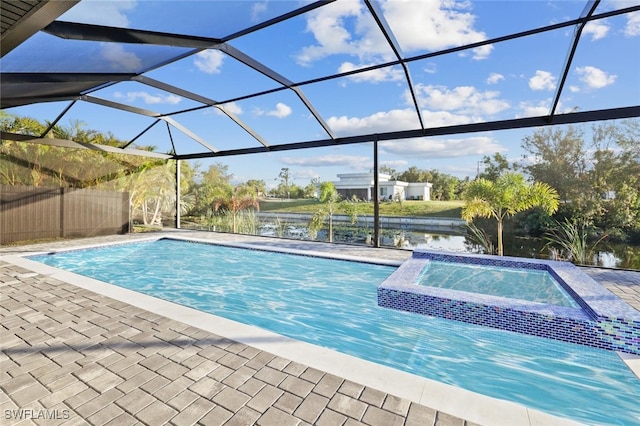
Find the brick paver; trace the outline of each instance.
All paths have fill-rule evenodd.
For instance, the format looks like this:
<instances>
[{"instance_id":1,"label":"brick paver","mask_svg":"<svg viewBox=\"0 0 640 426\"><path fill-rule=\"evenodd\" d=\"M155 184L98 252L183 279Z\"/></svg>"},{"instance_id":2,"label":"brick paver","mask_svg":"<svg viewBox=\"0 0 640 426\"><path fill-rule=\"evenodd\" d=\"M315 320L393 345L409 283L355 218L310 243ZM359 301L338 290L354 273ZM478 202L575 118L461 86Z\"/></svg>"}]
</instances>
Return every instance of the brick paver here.
<instances>
[{"instance_id":1,"label":"brick paver","mask_svg":"<svg viewBox=\"0 0 640 426\"><path fill-rule=\"evenodd\" d=\"M323 425L350 424L422 426L428 424L471 425L464 420L289 360L97 294L5 262L0 257L0 308L2 356L0 363L0 408L9 409L49 410L63 419L54 424L131 425L135 424L212 425ZM640 311L640 274L585 268L587 272ZM390 250L389 258L401 260L409 254ZM116 241L126 237L103 237L90 241ZM20 250L15 248L1 248L0 254ZM74 246L78 242L59 242L58 246ZM347 252L349 248L334 246L331 250ZM313 245L314 251L323 250L324 246ZM351 254L361 249L351 248Z\"/></svg>"}]
</instances>

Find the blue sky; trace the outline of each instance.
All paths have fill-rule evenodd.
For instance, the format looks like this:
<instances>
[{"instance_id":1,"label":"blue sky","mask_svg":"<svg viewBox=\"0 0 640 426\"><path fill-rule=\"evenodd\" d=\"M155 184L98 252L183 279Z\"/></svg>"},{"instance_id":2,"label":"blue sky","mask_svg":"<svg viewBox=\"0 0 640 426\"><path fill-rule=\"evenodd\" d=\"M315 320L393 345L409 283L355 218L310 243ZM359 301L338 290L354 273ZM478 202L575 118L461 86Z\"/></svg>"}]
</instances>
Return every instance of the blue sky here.
<instances>
[{"instance_id":1,"label":"blue sky","mask_svg":"<svg viewBox=\"0 0 640 426\"><path fill-rule=\"evenodd\" d=\"M575 30L569 27L537 35L410 63L409 70L426 128L543 115L548 113ZM291 81L300 82L395 59L393 53L361 1L342 0L296 18L230 41L230 45ZM405 57L413 56L531 29L578 17L585 6L585 1L523 1L387 0L379 3ZM557 113L637 105L640 98L640 13L604 19L587 25L573 61ZM82 1L59 20L215 37L220 37L299 7L305 3L294 1ZM392 67L304 86L300 89L337 136L343 136L419 128L419 124L402 67ZM461 177L475 176L480 158L499 152L512 161L521 159L521 139L534 131L530 129L397 141L380 142L380 163L402 171L411 166L438 170ZM214 160L226 164L237 182L262 178L272 187L281 168L288 167L297 185L304 186L312 179L335 180L338 173L369 171L373 167L372 143L347 146L199 160L205 170ZM162 58L189 51L181 48L75 41L64 44L51 35L39 34L26 44L23 55L38 59L23 67L14 51L2 59L5 71L33 71L41 61L49 66L59 53L69 54L70 44L78 61L55 64L54 71L86 70L137 71ZM252 70L221 51L209 49L149 72L145 76L221 101L237 99L254 92L276 88L280 84ZM268 95L225 103L223 108L238 117L271 145L327 138L327 134L293 90L283 90ZM217 149L253 147L260 144L218 110L210 108L172 116L178 122ZM185 110L202 104L137 82L124 82L93 92L93 96L161 113ZM93 130L109 131L121 139L132 139L154 121L146 117L79 101L60 123L68 126L70 118L80 120ZM7 111L52 121L69 103L58 102ZM157 125L137 141L167 151L171 146L166 125ZM202 151L202 146L175 127L169 130L179 153ZM639 4L634 1L603 1L596 14Z\"/></svg>"}]
</instances>

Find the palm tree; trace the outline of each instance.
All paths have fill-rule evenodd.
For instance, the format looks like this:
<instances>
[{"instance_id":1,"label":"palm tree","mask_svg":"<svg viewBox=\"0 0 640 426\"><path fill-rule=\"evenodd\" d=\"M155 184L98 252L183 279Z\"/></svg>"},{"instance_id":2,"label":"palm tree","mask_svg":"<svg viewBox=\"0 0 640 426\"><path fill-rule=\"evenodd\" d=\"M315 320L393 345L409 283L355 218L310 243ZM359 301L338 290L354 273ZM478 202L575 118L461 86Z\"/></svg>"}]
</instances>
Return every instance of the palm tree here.
<instances>
[{"instance_id":1,"label":"palm tree","mask_svg":"<svg viewBox=\"0 0 640 426\"><path fill-rule=\"evenodd\" d=\"M145 225L162 225L162 212L171 210L175 204L175 166L170 161L166 161L158 165L150 165L143 170L134 181L130 196L134 204L141 207L143 221Z\"/></svg>"},{"instance_id":2,"label":"palm tree","mask_svg":"<svg viewBox=\"0 0 640 426\"><path fill-rule=\"evenodd\" d=\"M254 208L255 210L259 210L259 203L257 197L249 193L250 189L239 186L234 189L232 193L224 197L216 199L214 203L214 209L216 212L221 209L227 212L232 217L232 233L237 233L237 220L240 213L241 212L250 208Z\"/></svg>"},{"instance_id":3,"label":"palm tree","mask_svg":"<svg viewBox=\"0 0 640 426\"><path fill-rule=\"evenodd\" d=\"M318 230L323 226L325 219L329 219L328 241L333 243L333 216L341 207L350 217L352 225L357 219L357 213L356 209L346 207L335 187L332 182L322 182L319 187L319 200L322 204L312 217L309 224L309 230L313 239L317 234Z\"/></svg>"},{"instance_id":4,"label":"palm tree","mask_svg":"<svg viewBox=\"0 0 640 426\"><path fill-rule=\"evenodd\" d=\"M291 177L290 173L289 168L282 168L279 174L277 179L279 178L281 181L281 185L285 186L284 187L284 190L286 194L287 199L291 198L290 197L290 185L289 181Z\"/></svg>"},{"instance_id":5,"label":"palm tree","mask_svg":"<svg viewBox=\"0 0 640 426\"><path fill-rule=\"evenodd\" d=\"M505 218L533 207L540 207L549 214L556 212L559 205L559 196L555 189L544 183L537 182L532 184L527 183L523 175L515 172L509 172L498 177L494 182L481 178L469 183L464 195L465 204L462 210L462 217L466 220L471 220L475 217L493 218L497 220L498 255L503 256L503 222Z\"/></svg>"}]
</instances>

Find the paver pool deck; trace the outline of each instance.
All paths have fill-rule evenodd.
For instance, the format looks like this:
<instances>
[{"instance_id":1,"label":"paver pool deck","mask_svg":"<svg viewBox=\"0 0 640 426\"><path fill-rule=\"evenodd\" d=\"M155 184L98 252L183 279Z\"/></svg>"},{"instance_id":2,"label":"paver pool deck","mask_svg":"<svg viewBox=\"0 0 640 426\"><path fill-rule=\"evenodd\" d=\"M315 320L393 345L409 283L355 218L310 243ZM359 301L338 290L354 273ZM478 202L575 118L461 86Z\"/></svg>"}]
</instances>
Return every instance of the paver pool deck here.
<instances>
[{"instance_id":1,"label":"paver pool deck","mask_svg":"<svg viewBox=\"0 0 640 426\"><path fill-rule=\"evenodd\" d=\"M331 351L89 279L78 280L76 275L34 266L14 255L112 242L132 241L166 235L330 253L369 259L375 258L401 262L411 255L409 251L306 242L237 235L187 231L175 231L152 235L136 234L54 242L15 247L0 247L0 346L0 416L9 424L119 425L297 425L525 425L576 424L516 404L490 398ZM640 312L640 272L584 268L588 273Z\"/></svg>"}]
</instances>

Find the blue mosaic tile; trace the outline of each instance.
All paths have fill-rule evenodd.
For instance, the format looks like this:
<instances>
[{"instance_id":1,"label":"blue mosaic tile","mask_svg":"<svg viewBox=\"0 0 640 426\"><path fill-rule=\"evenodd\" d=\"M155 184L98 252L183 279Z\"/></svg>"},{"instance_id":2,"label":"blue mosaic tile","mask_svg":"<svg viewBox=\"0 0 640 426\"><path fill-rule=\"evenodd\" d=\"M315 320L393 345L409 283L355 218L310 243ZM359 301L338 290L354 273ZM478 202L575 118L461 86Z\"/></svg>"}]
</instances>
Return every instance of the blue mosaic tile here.
<instances>
[{"instance_id":1,"label":"blue mosaic tile","mask_svg":"<svg viewBox=\"0 0 640 426\"><path fill-rule=\"evenodd\" d=\"M640 314L597 282L570 263L543 260L415 250L412 257L404 263L378 287L378 302L379 306L517 332L605 349L626 352L640 355ZM431 260L435 261L525 269L546 270L578 304L579 308L566 307L447 289L417 285L420 275Z\"/></svg>"}]
</instances>

